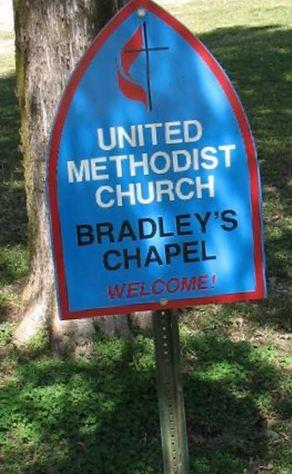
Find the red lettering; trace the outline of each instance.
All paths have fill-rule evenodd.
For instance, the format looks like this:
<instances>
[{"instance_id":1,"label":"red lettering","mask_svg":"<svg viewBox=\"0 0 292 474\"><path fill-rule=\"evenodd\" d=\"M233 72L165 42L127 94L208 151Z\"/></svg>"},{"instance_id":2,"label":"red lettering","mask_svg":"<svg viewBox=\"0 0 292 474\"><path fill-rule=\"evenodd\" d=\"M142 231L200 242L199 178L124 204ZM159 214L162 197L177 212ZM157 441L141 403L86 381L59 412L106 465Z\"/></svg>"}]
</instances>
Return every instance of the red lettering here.
<instances>
[{"instance_id":1,"label":"red lettering","mask_svg":"<svg viewBox=\"0 0 292 474\"><path fill-rule=\"evenodd\" d=\"M140 296L147 296L151 295L151 292L147 291L149 292L145 291L145 282L141 282L141 285Z\"/></svg>"},{"instance_id":2,"label":"red lettering","mask_svg":"<svg viewBox=\"0 0 292 474\"><path fill-rule=\"evenodd\" d=\"M152 285L152 293L155 295L161 295L163 293L164 289L164 281L159 279L159 280L154 281ZM157 287L158 285L160 285L163 287L159 289L157 289Z\"/></svg>"},{"instance_id":3,"label":"red lettering","mask_svg":"<svg viewBox=\"0 0 292 474\"><path fill-rule=\"evenodd\" d=\"M204 274L199 276L198 286L198 290L204 290L208 288L208 275L206 274Z\"/></svg>"},{"instance_id":4,"label":"red lettering","mask_svg":"<svg viewBox=\"0 0 292 474\"><path fill-rule=\"evenodd\" d=\"M194 290L196 289L197 279L196 277L193 277L189 279L187 277L183 277L181 280L181 291L189 291Z\"/></svg>"},{"instance_id":5,"label":"red lettering","mask_svg":"<svg viewBox=\"0 0 292 474\"><path fill-rule=\"evenodd\" d=\"M127 295L128 298L131 298L139 296L139 290L140 282L132 282L128 284L128 288Z\"/></svg>"},{"instance_id":6,"label":"red lettering","mask_svg":"<svg viewBox=\"0 0 292 474\"><path fill-rule=\"evenodd\" d=\"M166 292L170 294L173 294L181 292L202 291L208 289L209 287L213 288L216 281L216 275L201 274L203 275L189 277L180 277L182 278L173 277L165 281L161 279L157 279L148 285L146 282L131 282L127 284L117 284L108 286L108 295L110 299L116 298L120 299L124 297L128 298L145 297L151 295L159 296Z\"/></svg>"},{"instance_id":7,"label":"red lettering","mask_svg":"<svg viewBox=\"0 0 292 474\"><path fill-rule=\"evenodd\" d=\"M166 284L166 291L169 293L175 293L179 290L180 284L180 282L178 278L172 278L168 280Z\"/></svg>"},{"instance_id":8,"label":"red lettering","mask_svg":"<svg viewBox=\"0 0 292 474\"><path fill-rule=\"evenodd\" d=\"M123 294L124 293L126 288L126 284L121 285L117 285L116 283L116 285L108 287L108 294L110 299L119 298L119 299L122 298Z\"/></svg>"}]
</instances>

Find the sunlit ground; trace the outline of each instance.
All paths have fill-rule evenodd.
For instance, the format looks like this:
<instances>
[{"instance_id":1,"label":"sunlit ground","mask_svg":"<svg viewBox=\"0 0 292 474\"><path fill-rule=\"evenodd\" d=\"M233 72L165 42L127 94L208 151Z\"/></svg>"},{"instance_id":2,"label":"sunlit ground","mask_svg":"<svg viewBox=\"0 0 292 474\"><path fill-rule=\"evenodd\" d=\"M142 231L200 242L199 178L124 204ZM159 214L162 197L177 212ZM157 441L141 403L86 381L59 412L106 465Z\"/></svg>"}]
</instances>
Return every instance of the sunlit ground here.
<instances>
[{"instance_id":1,"label":"sunlit ground","mask_svg":"<svg viewBox=\"0 0 292 474\"><path fill-rule=\"evenodd\" d=\"M292 5L290 0L194 0L179 2L160 2L197 34L216 56L230 76L247 111L257 143L263 187L269 295L266 303L202 307L186 311L181 327L185 395L192 474L254 474L259 473L288 474L292 472L291 447L291 304L291 233L292 77ZM13 325L8 319L11 309L18 311L18 290L28 269L27 239L22 164L18 146L19 114L14 93L15 86L12 33L2 32L0 36L0 266L1 356L0 395L0 473L41 473L162 474L159 424L156 397L152 337L139 336L133 342L96 336L94 353L90 359L74 358L69 354L60 358L52 357L48 334L39 334L30 346L20 352L14 347L11 336Z\"/></svg>"}]
</instances>

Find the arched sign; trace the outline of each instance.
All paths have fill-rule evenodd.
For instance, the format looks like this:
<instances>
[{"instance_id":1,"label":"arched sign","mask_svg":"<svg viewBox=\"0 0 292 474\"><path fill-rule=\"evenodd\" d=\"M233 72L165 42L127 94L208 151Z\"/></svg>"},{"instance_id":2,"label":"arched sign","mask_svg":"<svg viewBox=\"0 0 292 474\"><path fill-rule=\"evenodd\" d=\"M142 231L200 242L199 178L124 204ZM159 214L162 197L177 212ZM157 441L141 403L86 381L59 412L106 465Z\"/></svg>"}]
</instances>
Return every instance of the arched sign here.
<instances>
[{"instance_id":1,"label":"arched sign","mask_svg":"<svg viewBox=\"0 0 292 474\"><path fill-rule=\"evenodd\" d=\"M96 38L73 73L60 105L50 143L48 177L48 188L54 256L61 317L67 319L144 310L153 310L209 303L221 303L264 298L265 286L260 187L255 148L248 122L239 100L227 76L206 47L179 22L150 0L132 0L110 21Z\"/></svg>"}]
</instances>

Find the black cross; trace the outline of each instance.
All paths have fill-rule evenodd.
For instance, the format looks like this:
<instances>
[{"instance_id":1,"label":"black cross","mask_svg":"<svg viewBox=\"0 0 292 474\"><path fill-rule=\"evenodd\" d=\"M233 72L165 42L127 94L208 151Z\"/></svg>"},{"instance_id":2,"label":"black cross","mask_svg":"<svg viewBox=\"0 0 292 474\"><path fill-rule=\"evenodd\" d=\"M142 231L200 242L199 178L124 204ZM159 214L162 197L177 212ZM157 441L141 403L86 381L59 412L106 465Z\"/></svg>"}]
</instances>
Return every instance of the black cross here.
<instances>
[{"instance_id":1,"label":"black cross","mask_svg":"<svg viewBox=\"0 0 292 474\"><path fill-rule=\"evenodd\" d=\"M167 50L170 48L168 47L157 47L149 48L148 45L148 38L146 22L143 22L143 26L144 42L145 48L139 49L132 49L125 51L126 53L141 52L145 52L146 54L146 69L147 85L148 103L149 111L153 110L152 109L152 99L151 88L150 67L150 59L149 52L154 51L158 51Z\"/></svg>"}]
</instances>

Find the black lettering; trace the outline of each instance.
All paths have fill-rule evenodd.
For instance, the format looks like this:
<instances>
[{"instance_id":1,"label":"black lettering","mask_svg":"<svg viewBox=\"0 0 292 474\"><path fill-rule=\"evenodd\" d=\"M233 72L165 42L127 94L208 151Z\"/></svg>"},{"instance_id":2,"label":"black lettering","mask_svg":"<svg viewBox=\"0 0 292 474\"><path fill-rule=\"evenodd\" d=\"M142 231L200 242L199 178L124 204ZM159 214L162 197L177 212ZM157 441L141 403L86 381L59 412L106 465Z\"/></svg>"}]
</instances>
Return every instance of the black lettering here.
<instances>
[{"instance_id":1,"label":"black lettering","mask_svg":"<svg viewBox=\"0 0 292 474\"><path fill-rule=\"evenodd\" d=\"M177 235L191 235L193 231L189 230L183 230L184 227L189 227L191 226L191 222L187 221L185 221L185 219L189 219L191 218L191 214L186 214L182 215L177 215L176 218L176 223Z\"/></svg>"},{"instance_id":2,"label":"black lettering","mask_svg":"<svg viewBox=\"0 0 292 474\"><path fill-rule=\"evenodd\" d=\"M183 245L183 254L184 262L188 263L195 262L199 262L200 260L201 259L197 256L198 254L198 242L196 241L192 241L194 242L185 242Z\"/></svg>"},{"instance_id":3,"label":"black lettering","mask_svg":"<svg viewBox=\"0 0 292 474\"><path fill-rule=\"evenodd\" d=\"M204 219L199 213L196 213L194 214L196 218L199 222L201 226L201 231L202 233L206 233L206 227L208 222L211 215L211 213L209 210L205 215Z\"/></svg>"},{"instance_id":4,"label":"black lettering","mask_svg":"<svg viewBox=\"0 0 292 474\"><path fill-rule=\"evenodd\" d=\"M109 260L112 255L119 257L121 256L120 252L116 250L108 250L110 251L105 252L103 256L103 262L104 266L107 270L112 271L119 269L121 266L121 262L117 262L116 264L111 264Z\"/></svg>"},{"instance_id":5,"label":"black lettering","mask_svg":"<svg viewBox=\"0 0 292 474\"><path fill-rule=\"evenodd\" d=\"M149 218L144 218L142 219L138 219L139 237L142 239L146 239L151 238L156 234L157 228L156 222L153 219ZM144 224L150 224L151 228L152 229L148 229Z\"/></svg>"},{"instance_id":6,"label":"black lettering","mask_svg":"<svg viewBox=\"0 0 292 474\"><path fill-rule=\"evenodd\" d=\"M83 246L92 244L94 242L93 227L89 225L85 224L81 224L83 225L78 225L76 226L77 240L78 246Z\"/></svg>"},{"instance_id":7,"label":"black lettering","mask_svg":"<svg viewBox=\"0 0 292 474\"><path fill-rule=\"evenodd\" d=\"M230 209L228 210L224 210L221 214L221 219L225 222L226 222L231 225L228 226L224 224L221 224L221 226L224 230L229 232L232 231L237 228L238 224L238 220L227 216L230 215L235 216L237 215L235 211Z\"/></svg>"},{"instance_id":8,"label":"black lettering","mask_svg":"<svg viewBox=\"0 0 292 474\"><path fill-rule=\"evenodd\" d=\"M217 257L213 255L207 255L206 242L204 241L201 242L202 252L202 260L204 261L211 260L215 260Z\"/></svg>"},{"instance_id":9,"label":"black lettering","mask_svg":"<svg viewBox=\"0 0 292 474\"><path fill-rule=\"evenodd\" d=\"M166 263L168 266L171 262L172 258L177 256L180 255L181 251L181 248L179 244L173 243L175 244L166 244L165 247L165 253Z\"/></svg>"},{"instance_id":10,"label":"black lettering","mask_svg":"<svg viewBox=\"0 0 292 474\"><path fill-rule=\"evenodd\" d=\"M147 251L147 256L145 262L145 267L149 266L150 263L158 263L158 265L162 265L163 263L158 251L155 246L150 246L148 252Z\"/></svg>"},{"instance_id":11,"label":"black lettering","mask_svg":"<svg viewBox=\"0 0 292 474\"><path fill-rule=\"evenodd\" d=\"M164 237L173 236L174 234L174 232L172 231L168 231L170 232L165 231L164 226L164 221L163 217L159 216L158 219L159 233L160 237Z\"/></svg>"},{"instance_id":12,"label":"black lettering","mask_svg":"<svg viewBox=\"0 0 292 474\"><path fill-rule=\"evenodd\" d=\"M99 244L102 243L103 237L107 236L109 240L109 242L113 243L115 240L113 234L113 225L109 222L104 222L102 223L97 223L96 225L97 241Z\"/></svg>"},{"instance_id":13,"label":"black lettering","mask_svg":"<svg viewBox=\"0 0 292 474\"><path fill-rule=\"evenodd\" d=\"M126 238L130 237L131 240L137 240L137 238L133 229L129 221L128 220L124 220L126 221L123 221L121 227L118 239L118 242L120 242L124 240Z\"/></svg>"},{"instance_id":14,"label":"black lettering","mask_svg":"<svg viewBox=\"0 0 292 474\"><path fill-rule=\"evenodd\" d=\"M141 266L141 252L139 248L137 247L135 250L135 254L131 255L130 256L127 249L126 249L123 250L124 264L125 269L129 269L129 262L132 261L136 261L137 263L137 267L140 268Z\"/></svg>"}]
</instances>

